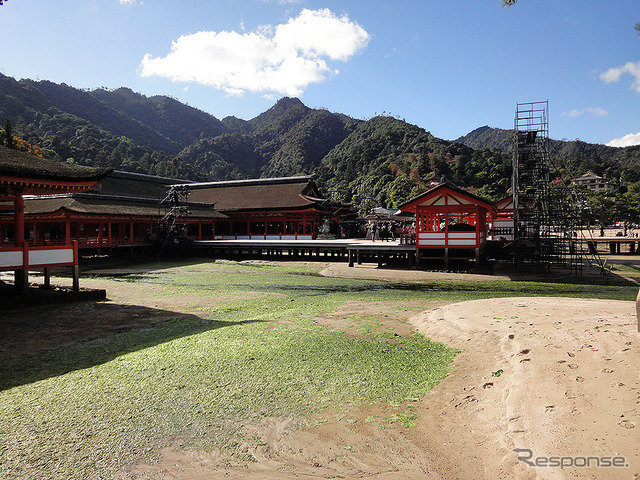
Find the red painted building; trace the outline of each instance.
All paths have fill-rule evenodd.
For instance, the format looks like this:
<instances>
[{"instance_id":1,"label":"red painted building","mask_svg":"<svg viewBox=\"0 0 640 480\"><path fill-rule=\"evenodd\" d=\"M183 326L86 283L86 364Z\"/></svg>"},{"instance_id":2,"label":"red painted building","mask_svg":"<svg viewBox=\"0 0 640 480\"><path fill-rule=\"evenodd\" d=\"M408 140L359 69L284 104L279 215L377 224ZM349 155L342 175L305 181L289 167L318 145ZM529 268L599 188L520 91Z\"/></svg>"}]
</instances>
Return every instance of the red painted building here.
<instances>
[{"instance_id":1,"label":"red painted building","mask_svg":"<svg viewBox=\"0 0 640 480\"><path fill-rule=\"evenodd\" d=\"M415 214L416 222L416 244L418 260L425 259L443 259L447 266L450 257L474 256L478 262L487 244L488 236L487 216L498 212L492 203L450 184L442 183L419 196L398 207L401 211Z\"/></svg>"},{"instance_id":2,"label":"red painted building","mask_svg":"<svg viewBox=\"0 0 640 480\"><path fill-rule=\"evenodd\" d=\"M95 188L100 180L110 173L110 169L73 166L40 158L33 155L0 146L0 213L3 219L0 224L2 235L0 246L0 271L14 270L15 274L15 285L18 290L26 291L28 284L28 269L45 269L45 284L49 281L49 267L70 266L74 267L74 289L78 289L78 244L71 241L60 242L56 245L37 245L29 241L25 209L25 195L34 196L87 191Z\"/></svg>"},{"instance_id":3,"label":"red painted building","mask_svg":"<svg viewBox=\"0 0 640 480\"><path fill-rule=\"evenodd\" d=\"M169 223L175 221L189 240L208 240L233 238L292 239L313 239L328 226L330 231L337 228L338 220L344 215L354 215L350 206L331 202L321 196L311 177L295 177L198 183L169 178L117 171L101 179L99 191L50 191L48 195L29 195L24 197L24 211L25 239L30 246L67 244L76 239L80 249L97 249L151 245L155 235ZM0 237L4 243L13 243L14 231L12 217L0 213ZM181 194L180 204L175 215L167 195L171 187Z\"/></svg>"},{"instance_id":4,"label":"red painted building","mask_svg":"<svg viewBox=\"0 0 640 480\"><path fill-rule=\"evenodd\" d=\"M228 221L221 221L216 224L216 239L234 238L299 239L312 239L327 226L330 233L334 233L340 218L344 215L352 214L350 206L329 201L321 196L311 176L290 177L184 184L190 191L189 201L213 205L216 210L228 217Z\"/></svg>"},{"instance_id":5,"label":"red painted building","mask_svg":"<svg viewBox=\"0 0 640 480\"><path fill-rule=\"evenodd\" d=\"M100 191L59 193L43 196L24 196L24 206L25 240L31 245L48 245L67 244L76 239L80 249L110 248L126 246L150 245L159 225L168 223L166 217L170 210L169 202L164 202L169 185L179 181L174 179L116 171L101 180ZM191 232L195 238L213 239L215 230L215 222L228 217L214 210L211 205L187 202L182 206L189 212L179 219L186 231ZM0 231L3 241L14 236L11 220L6 217L0 217Z\"/></svg>"}]
</instances>

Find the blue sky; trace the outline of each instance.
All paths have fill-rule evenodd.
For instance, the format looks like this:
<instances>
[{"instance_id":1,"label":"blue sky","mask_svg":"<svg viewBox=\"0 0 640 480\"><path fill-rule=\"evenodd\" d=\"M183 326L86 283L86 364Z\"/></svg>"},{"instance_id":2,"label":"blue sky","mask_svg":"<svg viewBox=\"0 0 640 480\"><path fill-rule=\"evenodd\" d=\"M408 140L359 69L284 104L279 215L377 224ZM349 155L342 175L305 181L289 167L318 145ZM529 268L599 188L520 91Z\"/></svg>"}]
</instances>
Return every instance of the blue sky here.
<instances>
[{"instance_id":1,"label":"blue sky","mask_svg":"<svg viewBox=\"0 0 640 480\"><path fill-rule=\"evenodd\" d=\"M11 77L47 80L86 89L127 87L145 95L168 95L220 118L230 115L249 120L272 106L282 96L298 96L308 107L323 108L362 119L386 113L420 126L441 138L454 139L482 125L512 129L516 103L549 100L550 137L558 139L579 139L591 143L607 143L625 137L628 144L640 144L640 38L633 26L640 21L640 0L523 0L506 10L499 0L323 0L59 0L8 0L0 9L0 30L4 40L0 55L0 72Z\"/></svg>"}]
</instances>

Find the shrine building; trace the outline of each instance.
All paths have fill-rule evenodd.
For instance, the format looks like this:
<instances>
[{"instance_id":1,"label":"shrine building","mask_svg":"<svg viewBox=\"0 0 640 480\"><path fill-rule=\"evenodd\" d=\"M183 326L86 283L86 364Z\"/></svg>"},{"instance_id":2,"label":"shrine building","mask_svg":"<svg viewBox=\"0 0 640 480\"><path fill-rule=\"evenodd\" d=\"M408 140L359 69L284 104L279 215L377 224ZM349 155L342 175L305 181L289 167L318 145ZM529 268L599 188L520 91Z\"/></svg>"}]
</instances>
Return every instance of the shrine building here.
<instances>
[{"instance_id":1,"label":"shrine building","mask_svg":"<svg viewBox=\"0 0 640 480\"><path fill-rule=\"evenodd\" d=\"M475 258L479 264L485 251L488 239L487 215L497 213L496 207L490 202L448 183L442 183L400 206L401 212L414 213L416 218L415 227L416 254L418 264L422 260L443 260L446 269L450 260L458 258Z\"/></svg>"},{"instance_id":2,"label":"shrine building","mask_svg":"<svg viewBox=\"0 0 640 480\"><path fill-rule=\"evenodd\" d=\"M188 200L211 205L219 212L227 216L229 220L216 223L216 239L282 239L287 240L300 239L313 240L325 225L334 234L341 216L354 214L350 205L330 201L322 197L311 176L295 176L293 177L269 178L214 182L190 183L183 186L191 191Z\"/></svg>"},{"instance_id":3,"label":"shrine building","mask_svg":"<svg viewBox=\"0 0 640 480\"><path fill-rule=\"evenodd\" d=\"M66 236L65 241L52 244L31 242L29 231L25 222L25 196L35 196L88 191L98 186L98 182L110 173L111 169L75 166L40 158L34 155L0 146L0 214L3 219L0 225L0 271L14 271L16 290L23 292L28 290L28 270L33 269L44 269L46 286L50 282L50 267L73 266L73 289L79 291L78 274L78 244Z\"/></svg>"}]
</instances>

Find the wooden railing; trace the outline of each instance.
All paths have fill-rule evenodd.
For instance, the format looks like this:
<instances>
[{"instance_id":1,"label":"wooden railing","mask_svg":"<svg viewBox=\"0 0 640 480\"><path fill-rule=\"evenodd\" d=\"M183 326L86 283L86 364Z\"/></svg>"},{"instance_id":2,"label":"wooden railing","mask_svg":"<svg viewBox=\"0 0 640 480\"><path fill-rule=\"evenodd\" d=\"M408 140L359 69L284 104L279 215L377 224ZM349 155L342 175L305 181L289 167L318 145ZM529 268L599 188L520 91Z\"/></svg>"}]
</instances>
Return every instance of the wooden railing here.
<instances>
[{"instance_id":1,"label":"wooden railing","mask_svg":"<svg viewBox=\"0 0 640 480\"><path fill-rule=\"evenodd\" d=\"M23 247L0 247L0 271L17 270L26 270L30 268L41 268L78 265L78 242L74 241L71 245L41 246L31 246L28 242L24 242Z\"/></svg>"},{"instance_id":2,"label":"wooden railing","mask_svg":"<svg viewBox=\"0 0 640 480\"><path fill-rule=\"evenodd\" d=\"M311 240L315 237L311 234L239 234L231 234L229 235L216 235L214 239L217 240L284 240Z\"/></svg>"}]
</instances>

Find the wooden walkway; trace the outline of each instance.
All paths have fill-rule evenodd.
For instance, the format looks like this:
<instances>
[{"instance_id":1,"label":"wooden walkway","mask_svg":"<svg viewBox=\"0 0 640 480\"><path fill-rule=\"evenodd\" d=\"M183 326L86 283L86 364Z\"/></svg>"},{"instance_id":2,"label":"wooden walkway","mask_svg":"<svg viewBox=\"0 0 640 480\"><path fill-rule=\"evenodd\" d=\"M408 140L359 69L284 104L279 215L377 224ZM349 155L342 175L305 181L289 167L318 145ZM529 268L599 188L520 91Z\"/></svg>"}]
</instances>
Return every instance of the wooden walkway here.
<instances>
[{"instance_id":1,"label":"wooden walkway","mask_svg":"<svg viewBox=\"0 0 640 480\"><path fill-rule=\"evenodd\" d=\"M375 241L359 239L318 239L314 240L244 239L229 239L227 240L209 240L193 241L178 247L180 253L192 256L233 259L260 259L271 260L348 262L349 266L365 263L377 263L379 267L388 264L405 265L410 268L417 265L418 260L431 259L444 259L436 256L419 258L415 244L405 244L398 241ZM640 254L640 238L628 237L594 237L581 240L602 254L603 247L608 248L610 254L620 253L620 247L628 245L628 254Z\"/></svg>"},{"instance_id":2,"label":"wooden walkway","mask_svg":"<svg viewBox=\"0 0 640 480\"><path fill-rule=\"evenodd\" d=\"M626 245L628 248L628 253L633 254L640 254L640 237L613 236L609 237L589 237L585 236L584 241L588 244L592 244L602 253L601 249L603 244L608 245L608 254L621 254L621 247Z\"/></svg>"},{"instance_id":3,"label":"wooden walkway","mask_svg":"<svg viewBox=\"0 0 640 480\"><path fill-rule=\"evenodd\" d=\"M416 246L412 244L402 244L398 241L376 241L355 239L282 240L241 239L237 240L222 240L194 241L184 247L193 255L227 258L253 258L301 260L348 261L350 266L364 262L375 263L381 266L392 261L397 262L404 262L410 267L416 264Z\"/></svg>"}]
</instances>

